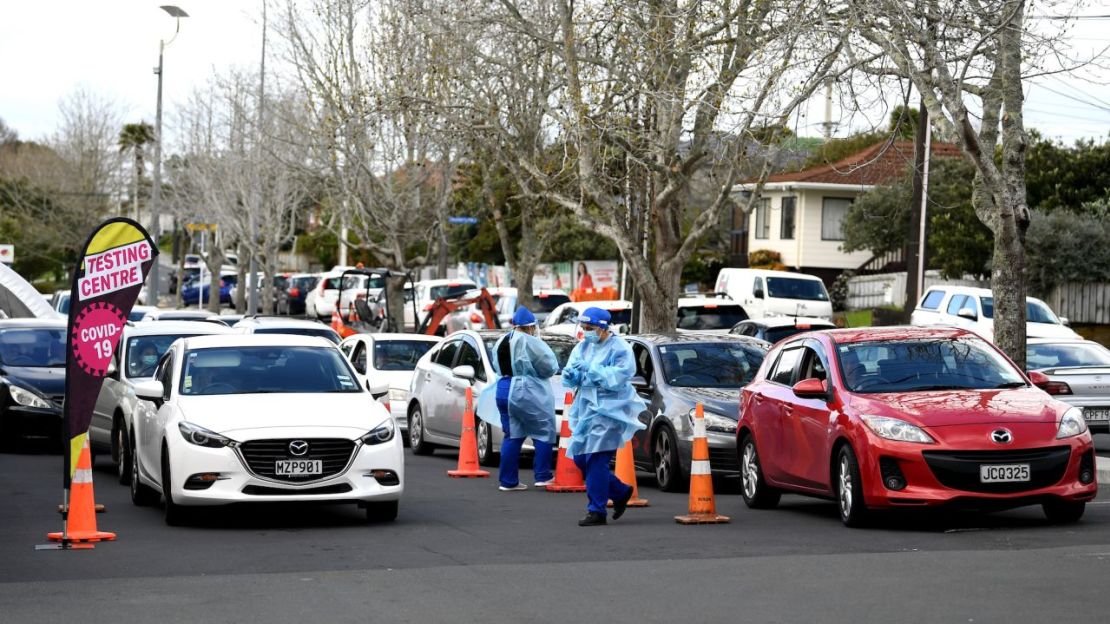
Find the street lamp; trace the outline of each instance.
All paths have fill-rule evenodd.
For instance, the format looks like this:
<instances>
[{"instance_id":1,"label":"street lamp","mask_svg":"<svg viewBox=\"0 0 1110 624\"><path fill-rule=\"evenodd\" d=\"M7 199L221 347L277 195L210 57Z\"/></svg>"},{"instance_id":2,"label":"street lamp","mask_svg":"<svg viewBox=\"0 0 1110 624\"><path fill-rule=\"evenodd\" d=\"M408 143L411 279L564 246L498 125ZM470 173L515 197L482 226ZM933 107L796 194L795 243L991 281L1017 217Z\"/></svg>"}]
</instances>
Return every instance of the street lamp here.
<instances>
[{"instance_id":1,"label":"street lamp","mask_svg":"<svg viewBox=\"0 0 1110 624\"><path fill-rule=\"evenodd\" d=\"M180 19L189 16L185 11L174 5L164 5L159 7L175 19L175 32L169 41L160 40L159 47L159 60L154 72L158 77L157 88L157 100L155 134L153 183L150 204L152 224L151 233L157 245L161 234L160 221L161 175L162 131L162 96L163 74L163 57L164 49L174 41L180 30ZM160 289L159 263L155 261L152 265L150 272L150 289L153 294L151 300L157 305Z\"/></svg>"}]
</instances>

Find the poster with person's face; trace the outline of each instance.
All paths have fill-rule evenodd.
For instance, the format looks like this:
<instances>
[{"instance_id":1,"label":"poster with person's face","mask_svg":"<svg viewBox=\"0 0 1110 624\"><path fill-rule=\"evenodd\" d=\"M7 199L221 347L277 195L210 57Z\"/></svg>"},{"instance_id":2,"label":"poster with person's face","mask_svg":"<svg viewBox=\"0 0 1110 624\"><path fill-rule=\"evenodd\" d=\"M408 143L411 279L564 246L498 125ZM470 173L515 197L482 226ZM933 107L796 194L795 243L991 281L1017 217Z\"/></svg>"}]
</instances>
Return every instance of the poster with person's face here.
<instances>
[{"instance_id":1,"label":"poster with person's face","mask_svg":"<svg viewBox=\"0 0 1110 624\"><path fill-rule=\"evenodd\" d=\"M574 263L574 290L595 289L600 289L608 287L616 288L619 280L618 262L613 260L578 261Z\"/></svg>"}]
</instances>

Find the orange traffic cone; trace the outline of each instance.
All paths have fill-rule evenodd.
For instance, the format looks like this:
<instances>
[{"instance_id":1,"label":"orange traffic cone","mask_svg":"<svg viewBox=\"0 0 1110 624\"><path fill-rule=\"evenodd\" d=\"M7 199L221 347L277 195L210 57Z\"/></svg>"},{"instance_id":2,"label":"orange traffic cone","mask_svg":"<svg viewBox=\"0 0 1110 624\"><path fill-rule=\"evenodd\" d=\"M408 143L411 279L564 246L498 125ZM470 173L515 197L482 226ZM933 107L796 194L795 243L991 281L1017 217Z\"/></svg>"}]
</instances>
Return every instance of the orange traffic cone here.
<instances>
[{"instance_id":1,"label":"orange traffic cone","mask_svg":"<svg viewBox=\"0 0 1110 624\"><path fill-rule=\"evenodd\" d=\"M633 490L632 495L627 504L630 507L645 507L649 506L649 500L639 498L638 494L637 481L632 448L631 441L630 441L617 451L615 473L618 479L626 484L631 486ZM613 502L609 501L608 506L612 508Z\"/></svg>"},{"instance_id":2,"label":"orange traffic cone","mask_svg":"<svg viewBox=\"0 0 1110 624\"><path fill-rule=\"evenodd\" d=\"M582 474L571 458L567 457L566 452L570 440L571 434L569 423L570 406L573 401L573 393L567 392L565 396L565 405L559 440L559 446L554 483L546 486L547 491L559 493L574 492L582 492L586 490Z\"/></svg>"},{"instance_id":3,"label":"orange traffic cone","mask_svg":"<svg viewBox=\"0 0 1110 624\"><path fill-rule=\"evenodd\" d=\"M458 466L456 470L447 471L448 475L455 478L486 478L491 475L488 471L480 469L477 453L475 427L473 407L473 391L471 387L466 388L466 402L463 416L462 429L458 459Z\"/></svg>"},{"instance_id":4,"label":"orange traffic cone","mask_svg":"<svg viewBox=\"0 0 1110 624\"><path fill-rule=\"evenodd\" d=\"M697 403L695 413L693 449L690 476L689 507L689 515L675 516L676 521L681 524L700 524L727 523L731 519L727 516L717 514L714 497L706 431L702 403Z\"/></svg>"},{"instance_id":5,"label":"orange traffic cone","mask_svg":"<svg viewBox=\"0 0 1110 624\"><path fill-rule=\"evenodd\" d=\"M66 532L54 532L47 535L50 541L85 543L116 540L116 533L97 531L90 449L86 439L79 456L75 475L71 483L68 513L66 517Z\"/></svg>"}]
</instances>

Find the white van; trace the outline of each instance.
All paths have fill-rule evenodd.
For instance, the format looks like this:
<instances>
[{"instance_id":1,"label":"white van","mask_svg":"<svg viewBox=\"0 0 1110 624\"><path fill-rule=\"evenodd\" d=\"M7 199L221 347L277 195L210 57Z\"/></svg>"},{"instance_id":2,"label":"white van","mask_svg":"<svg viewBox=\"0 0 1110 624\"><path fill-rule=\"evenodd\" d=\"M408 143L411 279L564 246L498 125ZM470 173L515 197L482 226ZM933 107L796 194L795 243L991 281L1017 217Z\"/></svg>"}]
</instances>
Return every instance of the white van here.
<instances>
[{"instance_id":1,"label":"white van","mask_svg":"<svg viewBox=\"0 0 1110 624\"><path fill-rule=\"evenodd\" d=\"M993 342L994 305L992 290L985 288L938 285L929 288L911 314L911 326L956 326L974 331L989 341ZM1032 297L1027 297L1027 338L1079 339L1079 335L1066 326L1067 319L1058 318L1045 302Z\"/></svg>"},{"instance_id":2,"label":"white van","mask_svg":"<svg viewBox=\"0 0 1110 624\"><path fill-rule=\"evenodd\" d=\"M808 274L760 269L724 268L719 272L714 291L725 293L740 304L751 319L774 316L803 316L831 319L833 310L829 295L821 279Z\"/></svg>"}]
</instances>

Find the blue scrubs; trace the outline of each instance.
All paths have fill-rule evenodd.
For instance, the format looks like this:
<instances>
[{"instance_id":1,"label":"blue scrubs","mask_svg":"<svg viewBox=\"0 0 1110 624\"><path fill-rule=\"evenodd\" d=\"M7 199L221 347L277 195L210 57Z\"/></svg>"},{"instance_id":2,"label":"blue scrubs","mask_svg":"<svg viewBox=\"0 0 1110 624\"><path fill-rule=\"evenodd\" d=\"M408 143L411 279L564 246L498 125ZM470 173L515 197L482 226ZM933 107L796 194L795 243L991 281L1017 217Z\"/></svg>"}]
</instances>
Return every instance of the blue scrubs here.
<instances>
[{"instance_id":1,"label":"blue scrubs","mask_svg":"<svg viewBox=\"0 0 1110 624\"><path fill-rule=\"evenodd\" d=\"M513 437L508 414L510 391L513 377L502 377L497 381L495 400L500 415L503 434L500 457L499 476L500 485L504 487L514 487L519 484L519 456L525 437ZM533 464L535 482L550 481L553 477L551 466L553 445L544 440L533 438L535 453Z\"/></svg>"},{"instance_id":2,"label":"blue scrubs","mask_svg":"<svg viewBox=\"0 0 1110 624\"><path fill-rule=\"evenodd\" d=\"M573 456L575 464L583 474L587 490L588 503L587 511L607 516L607 504L609 500L619 501L631 496L632 488L618 479L610 470L610 464L615 456L615 451L601 451L592 453Z\"/></svg>"}]
</instances>

